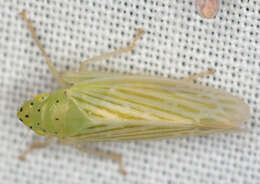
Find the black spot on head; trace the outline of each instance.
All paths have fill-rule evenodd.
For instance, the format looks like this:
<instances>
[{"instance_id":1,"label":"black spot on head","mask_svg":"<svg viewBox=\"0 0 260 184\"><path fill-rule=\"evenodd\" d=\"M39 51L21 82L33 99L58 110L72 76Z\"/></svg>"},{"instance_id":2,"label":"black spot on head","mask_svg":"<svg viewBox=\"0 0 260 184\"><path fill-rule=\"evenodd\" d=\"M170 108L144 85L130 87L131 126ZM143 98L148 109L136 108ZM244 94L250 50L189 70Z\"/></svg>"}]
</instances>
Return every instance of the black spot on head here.
<instances>
[{"instance_id":1,"label":"black spot on head","mask_svg":"<svg viewBox=\"0 0 260 184\"><path fill-rule=\"evenodd\" d=\"M39 112L40 112L40 109L36 110Z\"/></svg>"},{"instance_id":2,"label":"black spot on head","mask_svg":"<svg viewBox=\"0 0 260 184\"><path fill-rule=\"evenodd\" d=\"M57 120L59 120L59 118L54 119Z\"/></svg>"},{"instance_id":3,"label":"black spot on head","mask_svg":"<svg viewBox=\"0 0 260 184\"><path fill-rule=\"evenodd\" d=\"M56 103L59 103L59 100L56 100Z\"/></svg>"},{"instance_id":4,"label":"black spot on head","mask_svg":"<svg viewBox=\"0 0 260 184\"><path fill-rule=\"evenodd\" d=\"M29 115L27 114L24 116L27 118L29 118Z\"/></svg>"},{"instance_id":5,"label":"black spot on head","mask_svg":"<svg viewBox=\"0 0 260 184\"><path fill-rule=\"evenodd\" d=\"M22 106L20 109L20 112L24 111L23 110Z\"/></svg>"},{"instance_id":6,"label":"black spot on head","mask_svg":"<svg viewBox=\"0 0 260 184\"><path fill-rule=\"evenodd\" d=\"M32 106L35 104L32 102L29 104Z\"/></svg>"},{"instance_id":7,"label":"black spot on head","mask_svg":"<svg viewBox=\"0 0 260 184\"><path fill-rule=\"evenodd\" d=\"M37 125L38 126L41 124L38 122Z\"/></svg>"},{"instance_id":8,"label":"black spot on head","mask_svg":"<svg viewBox=\"0 0 260 184\"><path fill-rule=\"evenodd\" d=\"M32 129L32 126L28 127L31 129Z\"/></svg>"}]
</instances>

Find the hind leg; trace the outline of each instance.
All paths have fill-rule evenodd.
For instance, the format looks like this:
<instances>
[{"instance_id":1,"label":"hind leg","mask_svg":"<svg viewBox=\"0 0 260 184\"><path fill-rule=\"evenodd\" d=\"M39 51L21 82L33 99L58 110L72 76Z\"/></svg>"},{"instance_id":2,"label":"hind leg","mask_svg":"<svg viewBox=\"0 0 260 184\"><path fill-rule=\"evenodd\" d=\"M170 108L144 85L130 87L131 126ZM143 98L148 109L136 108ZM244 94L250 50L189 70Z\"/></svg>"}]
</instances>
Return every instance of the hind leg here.
<instances>
[{"instance_id":1,"label":"hind leg","mask_svg":"<svg viewBox=\"0 0 260 184\"><path fill-rule=\"evenodd\" d=\"M205 72L201 72L197 74L195 74L183 79L183 80L192 81L193 81L199 78L204 77L208 75L210 75L214 74L214 70L213 69L209 69L209 70Z\"/></svg>"}]
</instances>

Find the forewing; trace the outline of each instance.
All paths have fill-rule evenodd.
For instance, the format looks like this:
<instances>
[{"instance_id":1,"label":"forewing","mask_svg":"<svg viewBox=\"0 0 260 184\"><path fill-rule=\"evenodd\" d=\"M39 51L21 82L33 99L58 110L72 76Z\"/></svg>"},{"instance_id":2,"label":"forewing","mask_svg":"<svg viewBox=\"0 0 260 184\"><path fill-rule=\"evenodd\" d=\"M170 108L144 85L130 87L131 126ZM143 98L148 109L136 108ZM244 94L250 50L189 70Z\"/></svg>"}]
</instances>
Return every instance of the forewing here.
<instances>
[{"instance_id":1,"label":"forewing","mask_svg":"<svg viewBox=\"0 0 260 184\"><path fill-rule=\"evenodd\" d=\"M240 99L220 90L208 87L203 87L184 80L172 80L154 77L120 76L107 76L105 77L98 77L77 83L69 89L71 98L77 103L78 107L85 111L87 116L94 123L85 128L76 136L69 140L92 141L127 140L133 140L163 138L184 136L185 135L201 135L209 133L235 129L244 121L248 118L249 114L248 106L244 103Z\"/></svg>"}]
</instances>

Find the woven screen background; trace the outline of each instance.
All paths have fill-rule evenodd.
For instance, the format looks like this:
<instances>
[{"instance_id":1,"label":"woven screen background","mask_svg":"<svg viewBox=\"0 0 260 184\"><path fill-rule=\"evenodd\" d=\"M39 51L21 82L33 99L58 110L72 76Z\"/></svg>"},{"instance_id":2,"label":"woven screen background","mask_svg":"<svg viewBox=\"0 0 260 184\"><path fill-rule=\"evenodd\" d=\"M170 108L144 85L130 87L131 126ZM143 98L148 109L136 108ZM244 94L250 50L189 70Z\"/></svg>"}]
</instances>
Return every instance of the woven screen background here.
<instances>
[{"instance_id":1,"label":"woven screen background","mask_svg":"<svg viewBox=\"0 0 260 184\"><path fill-rule=\"evenodd\" d=\"M260 109L259 104L260 64L260 0L222 0L217 18L208 20L201 18L195 11L195 0L147 1L108 0L104 1L70 0L29 1L15 0L0 0L0 136L1 140L0 157L0 183L34 184L51 183L157 183L173 184L178 183L198 183L202 184L217 183L233 183L237 184L260 183ZM192 137L170 140L121 143L101 143L89 145L97 148L122 154L125 166L128 172L128 176L122 176L118 171L118 165L114 162L81 152L72 147L60 145L54 143L45 149L35 151L29 154L25 162L18 161L18 155L28 147L37 137L16 118L16 112L19 106L34 94L53 91L59 86L50 74L44 59L32 39L26 26L18 14L21 10L26 10L28 16L33 22L37 32L47 52L59 71L78 71L80 61L126 45L130 42L138 27L144 29L145 33L139 41L135 50L124 55L90 65L88 69L111 72L136 73L174 78L182 77L211 68L215 68L216 74L199 80L202 84L222 88L231 93L240 97L249 104L251 112L251 119L244 124L247 133L220 134L204 137Z\"/></svg>"}]
</instances>

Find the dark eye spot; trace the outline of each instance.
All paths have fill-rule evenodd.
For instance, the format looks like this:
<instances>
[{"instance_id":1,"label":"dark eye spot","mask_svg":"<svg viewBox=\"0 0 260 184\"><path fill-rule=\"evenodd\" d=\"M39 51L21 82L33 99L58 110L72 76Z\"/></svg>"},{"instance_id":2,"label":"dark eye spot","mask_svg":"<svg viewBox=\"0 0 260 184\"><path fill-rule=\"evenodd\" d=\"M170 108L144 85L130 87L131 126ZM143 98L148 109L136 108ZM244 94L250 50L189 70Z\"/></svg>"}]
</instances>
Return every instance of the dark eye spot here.
<instances>
[{"instance_id":1,"label":"dark eye spot","mask_svg":"<svg viewBox=\"0 0 260 184\"><path fill-rule=\"evenodd\" d=\"M29 104L33 106L35 104L32 102Z\"/></svg>"},{"instance_id":2,"label":"dark eye spot","mask_svg":"<svg viewBox=\"0 0 260 184\"><path fill-rule=\"evenodd\" d=\"M24 116L27 118L29 118L29 115L27 114Z\"/></svg>"},{"instance_id":3,"label":"dark eye spot","mask_svg":"<svg viewBox=\"0 0 260 184\"><path fill-rule=\"evenodd\" d=\"M31 129L32 129L32 126L28 127Z\"/></svg>"},{"instance_id":4,"label":"dark eye spot","mask_svg":"<svg viewBox=\"0 0 260 184\"><path fill-rule=\"evenodd\" d=\"M59 120L59 118L56 118L56 120Z\"/></svg>"},{"instance_id":5,"label":"dark eye spot","mask_svg":"<svg viewBox=\"0 0 260 184\"><path fill-rule=\"evenodd\" d=\"M59 103L59 100L56 100L56 103Z\"/></svg>"},{"instance_id":6,"label":"dark eye spot","mask_svg":"<svg viewBox=\"0 0 260 184\"><path fill-rule=\"evenodd\" d=\"M40 112L40 109L36 110L39 112Z\"/></svg>"},{"instance_id":7,"label":"dark eye spot","mask_svg":"<svg viewBox=\"0 0 260 184\"><path fill-rule=\"evenodd\" d=\"M20 109L20 112L24 111L23 110L22 106Z\"/></svg>"}]
</instances>

